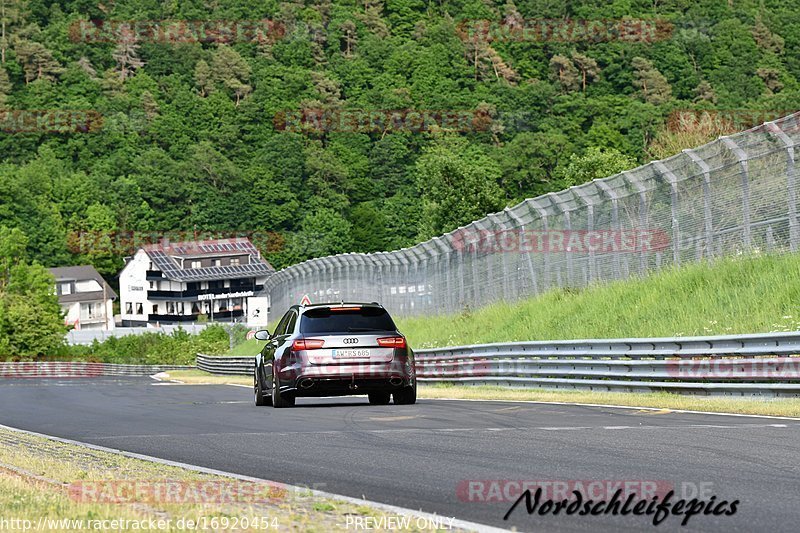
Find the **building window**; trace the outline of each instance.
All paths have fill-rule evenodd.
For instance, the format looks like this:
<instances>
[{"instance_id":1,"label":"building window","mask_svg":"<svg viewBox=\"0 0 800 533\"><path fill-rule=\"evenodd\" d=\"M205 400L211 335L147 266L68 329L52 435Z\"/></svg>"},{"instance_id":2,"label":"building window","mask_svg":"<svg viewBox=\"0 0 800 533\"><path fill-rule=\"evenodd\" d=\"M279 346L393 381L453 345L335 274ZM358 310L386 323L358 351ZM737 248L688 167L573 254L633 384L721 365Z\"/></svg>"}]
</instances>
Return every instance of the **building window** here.
<instances>
[{"instance_id":1,"label":"building window","mask_svg":"<svg viewBox=\"0 0 800 533\"><path fill-rule=\"evenodd\" d=\"M152 310L153 314L158 314L158 304L154 304L152 307Z\"/></svg>"},{"instance_id":2,"label":"building window","mask_svg":"<svg viewBox=\"0 0 800 533\"><path fill-rule=\"evenodd\" d=\"M150 290L155 289L155 283L152 281L149 282L149 288L152 289Z\"/></svg>"},{"instance_id":3,"label":"building window","mask_svg":"<svg viewBox=\"0 0 800 533\"><path fill-rule=\"evenodd\" d=\"M240 259L238 258L231 258L230 261L230 265L233 266L239 266L240 264Z\"/></svg>"},{"instance_id":4,"label":"building window","mask_svg":"<svg viewBox=\"0 0 800 533\"><path fill-rule=\"evenodd\" d=\"M175 303L173 302L167 302L166 307L167 305L167 314L175 315Z\"/></svg>"},{"instance_id":5,"label":"building window","mask_svg":"<svg viewBox=\"0 0 800 533\"><path fill-rule=\"evenodd\" d=\"M132 302L127 302L126 305L126 314L130 315L133 314L133 306Z\"/></svg>"},{"instance_id":6,"label":"building window","mask_svg":"<svg viewBox=\"0 0 800 533\"><path fill-rule=\"evenodd\" d=\"M57 284L57 293L59 296L72 294L72 284L68 282L67 283L63 283Z\"/></svg>"},{"instance_id":7,"label":"building window","mask_svg":"<svg viewBox=\"0 0 800 533\"><path fill-rule=\"evenodd\" d=\"M197 269L201 268L201 261L192 261L191 264L191 268L193 269Z\"/></svg>"},{"instance_id":8,"label":"building window","mask_svg":"<svg viewBox=\"0 0 800 533\"><path fill-rule=\"evenodd\" d=\"M213 266L217 267L222 266L222 260L220 259L214 259L213 262Z\"/></svg>"},{"instance_id":9,"label":"building window","mask_svg":"<svg viewBox=\"0 0 800 533\"><path fill-rule=\"evenodd\" d=\"M143 304L141 303L137 303L136 312L137 315L143 315Z\"/></svg>"}]
</instances>

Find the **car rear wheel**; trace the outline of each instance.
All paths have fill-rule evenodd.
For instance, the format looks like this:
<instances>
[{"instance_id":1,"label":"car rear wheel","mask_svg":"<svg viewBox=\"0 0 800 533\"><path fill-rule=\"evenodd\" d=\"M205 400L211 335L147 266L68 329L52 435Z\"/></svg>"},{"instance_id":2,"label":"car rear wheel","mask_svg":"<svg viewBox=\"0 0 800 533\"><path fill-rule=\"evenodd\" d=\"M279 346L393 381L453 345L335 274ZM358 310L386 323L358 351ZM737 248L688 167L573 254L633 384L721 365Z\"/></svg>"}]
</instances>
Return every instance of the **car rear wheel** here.
<instances>
[{"instance_id":1,"label":"car rear wheel","mask_svg":"<svg viewBox=\"0 0 800 533\"><path fill-rule=\"evenodd\" d=\"M388 405L390 402L390 393L378 392L368 394L369 399L369 403L373 405Z\"/></svg>"},{"instance_id":2,"label":"car rear wheel","mask_svg":"<svg viewBox=\"0 0 800 533\"><path fill-rule=\"evenodd\" d=\"M410 405L416 403L416 384L404 388L399 391L393 393L394 405Z\"/></svg>"},{"instance_id":3,"label":"car rear wheel","mask_svg":"<svg viewBox=\"0 0 800 533\"><path fill-rule=\"evenodd\" d=\"M276 408L280 408L293 407L295 404L295 396L288 394L282 394L280 393L278 380L273 376L273 382L271 392L272 405Z\"/></svg>"}]
</instances>

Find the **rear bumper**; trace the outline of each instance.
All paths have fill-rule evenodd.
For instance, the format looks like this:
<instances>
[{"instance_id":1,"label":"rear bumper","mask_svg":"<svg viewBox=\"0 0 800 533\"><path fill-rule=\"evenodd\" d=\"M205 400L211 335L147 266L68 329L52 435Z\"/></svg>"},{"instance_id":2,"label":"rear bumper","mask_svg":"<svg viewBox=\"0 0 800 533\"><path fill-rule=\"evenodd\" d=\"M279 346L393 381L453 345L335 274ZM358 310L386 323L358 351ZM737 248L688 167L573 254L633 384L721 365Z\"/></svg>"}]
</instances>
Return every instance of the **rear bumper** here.
<instances>
[{"instance_id":1,"label":"rear bumper","mask_svg":"<svg viewBox=\"0 0 800 533\"><path fill-rule=\"evenodd\" d=\"M365 394L372 392L392 392L413 385L415 381L415 375L412 363L407 360L397 360L387 363L332 365L306 365L291 367L282 370L279 375L281 392L289 392L299 396L327 396Z\"/></svg>"}]
</instances>

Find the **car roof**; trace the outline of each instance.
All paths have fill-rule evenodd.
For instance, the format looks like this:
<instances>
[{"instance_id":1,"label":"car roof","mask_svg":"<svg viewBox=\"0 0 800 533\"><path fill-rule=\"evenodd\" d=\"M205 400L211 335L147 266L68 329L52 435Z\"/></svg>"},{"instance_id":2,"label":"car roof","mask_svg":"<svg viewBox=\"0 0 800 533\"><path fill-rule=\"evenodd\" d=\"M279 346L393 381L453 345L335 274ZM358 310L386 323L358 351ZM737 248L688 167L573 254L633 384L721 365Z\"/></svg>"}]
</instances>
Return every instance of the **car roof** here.
<instances>
[{"instance_id":1,"label":"car roof","mask_svg":"<svg viewBox=\"0 0 800 533\"><path fill-rule=\"evenodd\" d=\"M383 306L376 302L341 302L320 303L304 305L293 305L292 308L297 310L331 307L355 306L364 307L383 308Z\"/></svg>"}]
</instances>

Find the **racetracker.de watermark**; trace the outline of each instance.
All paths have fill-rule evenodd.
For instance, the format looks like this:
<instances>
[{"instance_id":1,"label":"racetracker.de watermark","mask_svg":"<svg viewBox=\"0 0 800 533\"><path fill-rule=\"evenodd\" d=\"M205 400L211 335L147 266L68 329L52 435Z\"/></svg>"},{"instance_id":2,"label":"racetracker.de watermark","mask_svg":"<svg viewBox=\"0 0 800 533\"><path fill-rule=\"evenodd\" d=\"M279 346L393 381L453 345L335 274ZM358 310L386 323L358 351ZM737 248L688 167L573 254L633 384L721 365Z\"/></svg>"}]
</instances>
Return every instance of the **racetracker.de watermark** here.
<instances>
[{"instance_id":1,"label":"racetracker.de watermark","mask_svg":"<svg viewBox=\"0 0 800 533\"><path fill-rule=\"evenodd\" d=\"M234 243L246 238L258 249L265 253L281 251L286 241L280 233L268 231L179 231L163 232L129 231L121 231L74 231L67 234L67 247L70 252L77 254L85 254L102 252L120 255L130 255L140 248L153 245L160 245L165 252L183 255L203 252L203 246L214 240L216 244Z\"/></svg>"},{"instance_id":2,"label":"racetracker.de watermark","mask_svg":"<svg viewBox=\"0 0 800 533\"><path fill-rule=\"evenodd\" d=\"M531 42L587 42L591 43L610 42L650 43L669 39L674 31L674 25L665 19L542 19L538 18L528 19L507 17L501 20L469 19L459 23L457 29L462 40L469 41L473 40Z\"/></svg>"},{"instance_id":3,"label":"racetracker.de watermark","mask_svg":"<svg viewBox=\"0 0 800 533\"><path fill-rule=\"evenodd\" d=\"M465 133L489 131L493 122L489 111L483 110L416 110L412 109L372 110L355 109L351 110L331 110L306 108L301 110L287 110L276 113L273 123L276 130L299 133L320 133L338 132L361 133L389 133L393 132L422 133L447 130Z\"/></svg>"},{"instance_id":4,"label":"racetracker.de watermark","mask_svg":"<svg viewBox=\"0 0 800 533\"><path fill-rule=\"evenodd\" d=\"M254 482L239 480L205 480L201 481L173 480L122 480L77 481L70 484L68 488L70 499L82 503L109 504L132 504L137 503L187 505L259 503L272 503L285 500L292 493L282 484L270 482Z\"/></svg>"},{"instance_id":5,"label":"racetracker.de watermark","mask_svg":"<svg viewBox=\"0 0 800 533\"><path fill-rule=\"evenodd\" d=\"M113 43L128 39L138 42L146 42L170 44L187 43L218 43L222 44L241 43L270 43L283 38L286 34L286 29L284 24L267 19L259 20L87 20L77 21L69 27L69 38L74 42L103 43Z\"/></svg>"},{"instance_id":6,"label":"racetracker.de watermark","mask_svg":"<svg viewBox=\"0 0 800 533\"><path fill-rule=\"evenodd\" d=\"M91 110L25 109L0 109L0 131L7 133L93 133L102 129L103 121L102 115L96 111Z\"/></svg>"},{"instance_id":7,"label":"racetracker.de watermark","mask_svg":"<svg viewBox=\"0 0 800 533\"><path fill-rule=\"evenodd\" d=\"M525 230L521 229L487 230L459 229L449 235L449 242L454 250L466 252L497 253L577 253L581 254L621 252L648 252L664 250L669 247L671 240L667 233L659 229L603 230Z\"/></svg>"},{"instance_id":8,"label":"racetracker.de watermark","mask_svg":"<svg viewBox=\"0 0 800 533\"><path fill-rule=\"evenodd\" d=\"M726 359L722 358L706 359L671 360L667 362L667 372L670 377L682 379L727 380L800 380L800 357L768 357L766 358L740 359Z\"/></svg>"}]
</instances>

